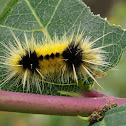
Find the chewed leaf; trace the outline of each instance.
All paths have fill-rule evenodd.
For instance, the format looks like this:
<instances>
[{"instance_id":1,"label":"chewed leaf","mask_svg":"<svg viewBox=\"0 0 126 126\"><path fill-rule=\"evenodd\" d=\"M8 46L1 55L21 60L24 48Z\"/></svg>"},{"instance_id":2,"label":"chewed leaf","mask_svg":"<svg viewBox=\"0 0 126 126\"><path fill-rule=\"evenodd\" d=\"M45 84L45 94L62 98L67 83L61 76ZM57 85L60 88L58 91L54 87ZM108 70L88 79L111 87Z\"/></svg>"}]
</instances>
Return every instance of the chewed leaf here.
<instances>
[{"instance_id":1,"label":"chewed leaf","mask_svg":"<svg viewBox=\"0 0 126 126\"><path fill-rule=\"evenodd\" d=\"M63 35L67 38L70 36L75 40L76 36L74 35L80 34L83 30L83 37L81 34L81 39L92 43L91 45L94 49L105 50L100 52L100 53L105 55L100 55L101 59L105 57L105 61L101 61L93 62L93 60L84 60L89 63L86 63L97 65L102 64L100 70L102 71L96 72L100 74L106 72L107 72L111 69L116 66L120 59L122 55L124 49L126 45L126 32L119 27L111 26L107 21L103 19L99 16L93 15L88 7L80 0L58 0L52 1L42 0L44 1L38 0L39 1L33 0L19 0L17 4L8 15L0 24L0 42L6 45L13 46L10 44L15 42L14 36L10 32L10 28L13 32L19 42L20 41L21 45L24 45L24 42L31 40L33 32L35 42L41 45L45 37L48 42L53 43L55 38L61 40ZM75 80L78 84L74 85L67 85L43 84L42 87L39 87L39 83L37 79L38 88L42 88L42 94L57 94L57 92L62 90L65 91L84 91L83 85L79 86L79 83L78 79L82 80L82 82L89 88L92 83L92 79L96 81L94 77L96 73L93 69L93 67L89 69L89 66L83 67L85 71L89 74L84 76L88 76L92 77L87 80L82 78L78 78L78 74L76 71L76 67L73 63L71 68L72 68L74 75L71 75L73 79L70 83L74 83L73 80ZM21 82L17 81L16 85L13 85L14 77L10 83L2 87L3 90L21 91L22 92L23 90ZM26 86L26 82L29 83L27 77L28 73L26 71L23 81L24 87ZM31 88L29 90L33 93L40 93L34 89L34 87L30 88L29 86L25 89ZM39 75L43 76L40 71L36 69ZM0 50L0 55L2 56L4 50ZM49 54L53 59L53 54ZM24 36L24 31L27 35ZM3 47L0 43L0 47L4 48ZM95 53L99 50L94 50ZM25 36L27 36L27 41L25 37ZM93 44L94 40L96 44ZM97 57L94 58L98 59L98 55ZM50 81L54 84L55 82ZM46 57L48 60L48 55ZM3 74L7 74L2 72L1 72ZM32 66L31 64L31 68L33 68ZM0 69L4 69L3 67ZM11 73L11 75L13 74L15 73ZM54 37L57 36L57 38Z\"/></svg>"}]
</instances>

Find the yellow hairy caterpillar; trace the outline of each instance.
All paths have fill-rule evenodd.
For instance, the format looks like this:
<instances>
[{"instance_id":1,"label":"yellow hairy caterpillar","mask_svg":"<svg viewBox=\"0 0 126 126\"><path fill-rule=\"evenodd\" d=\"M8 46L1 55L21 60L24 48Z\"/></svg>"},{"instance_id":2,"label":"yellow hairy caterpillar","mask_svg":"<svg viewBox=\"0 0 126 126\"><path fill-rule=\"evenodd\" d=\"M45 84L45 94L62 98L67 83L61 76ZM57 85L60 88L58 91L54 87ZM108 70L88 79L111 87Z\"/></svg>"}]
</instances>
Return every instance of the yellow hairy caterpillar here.
<instances>
[{"instance_id":1,"label":"yellow hairy caterpillar","mask_svg":"<svg viewBox=\"0 0 126 126\"><path fill-rule=\"evenodd\" d=\"M35 85L37 89L41 92L41 84L49 81L53 82L53 81L55 77L57 81L61 83L69 83L69 79L75 80L75 81L78 86L78 77L81 78L81 77L86 79L89 75L97 84L97 82L93 76L93 73L95 73L95 71L101 71L100 67L98 66L105 66L109 64L109 63L105 61L105 54L104 56L105 51L101 49L107 46L99 47L94 47L96 42L100 39L106 35L104 35L95 40L90 42L90 37L85 37L85 39L83 39L84 32L79 33L79 31L75 36L73 32L68 38L65 33L62 38L59 39L56 35L51 42L47 39L43 39L41 43L37 44L36 43L32 34L31 40L28 40L26 33L24 33L25 43L21 44L20 40L16 37L14 33L11 31L11 33L14 39L15 39L15 43L13 45L10 41L9 46L8 46L3 43L0 43L4 46L5 50L4 49L5 56L1 56L1 67L4 67L6 72L5 76L0 85L1 86L5 84L13 78L15 84L19 83L20 82L23 86L23 90L26 86L27 87L27 91L30 91L30 86Z\"/></svg>"}]
</instances>

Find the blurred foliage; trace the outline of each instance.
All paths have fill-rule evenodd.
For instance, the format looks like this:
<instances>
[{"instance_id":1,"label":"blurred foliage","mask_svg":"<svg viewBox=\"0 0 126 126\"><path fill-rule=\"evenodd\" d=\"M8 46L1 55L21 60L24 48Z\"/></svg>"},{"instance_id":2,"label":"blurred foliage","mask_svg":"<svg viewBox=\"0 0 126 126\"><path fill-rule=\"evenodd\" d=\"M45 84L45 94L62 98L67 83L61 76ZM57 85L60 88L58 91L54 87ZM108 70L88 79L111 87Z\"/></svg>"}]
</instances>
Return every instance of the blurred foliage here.
<instances>
[{"instance_id":1,"label":"blurred foliage","mask_svg":"<svg viewBox=\"0 0 126 126\"><path fill-rule=\"evenodd\" d=\"M0 126L39 126L87 126L88 124L82 120L76 117L71 117L65 116L67 117L59 116L55 116L31 114L14 113L8 112L0 112ZM125 94L126 86L126 78L125 80L126 74L126 51L117 67L110 72L107 76L103 78L97 79L100 84L104 87L105 91L102 92L107 93L114 96L122 97L126 97L126 92ZM124 28L126 28L126 1L122 1L120 2L114 6L109 14L109 17L107 16L110 23L113 24L120 25Z\"/></svg>"},{"instance_id":2,"label":"blurred foliage","mask_svg":"<svg viewBox=\"0 0 126 126\"><path fill-rule=\"evenodd\" d=\"M123 1L121 0L83 0L83 3L84 1L87 5L88 6L90 7L92 12L95 14L100 14L100 16L104 18L107 17L111 9L114 5L115 4L119 1Z\"/></svg>"},{"instance_id":3,"label":"blurred foliage","mask_svg":"<svg viewBox=\"0 0 126 126\"><path fill-rule=\"evenodd\" d=\"M121 2L117 2L119 3L117 4L112 8L110 13L109 14L108 19L111 24L120 25L124 28L126 29L126 0L125 0Z\"/></svg>"},{"instance_id":4,"label":"blurred foliage","mask_svg":"<svg viewBox=\"0 0 126 126\"><path fill-rule=\"evenodd\" d=\"M75 117L71 117L67 116L68 117L60 116L56 116L52 115L50 116L46 115L32 114L17 113L5 112L1 112L0 115L0 126L84 126L84 121L79 119L80 118ZM86 126L89 124L85 122Z\"/></svg>"}]
</instances>

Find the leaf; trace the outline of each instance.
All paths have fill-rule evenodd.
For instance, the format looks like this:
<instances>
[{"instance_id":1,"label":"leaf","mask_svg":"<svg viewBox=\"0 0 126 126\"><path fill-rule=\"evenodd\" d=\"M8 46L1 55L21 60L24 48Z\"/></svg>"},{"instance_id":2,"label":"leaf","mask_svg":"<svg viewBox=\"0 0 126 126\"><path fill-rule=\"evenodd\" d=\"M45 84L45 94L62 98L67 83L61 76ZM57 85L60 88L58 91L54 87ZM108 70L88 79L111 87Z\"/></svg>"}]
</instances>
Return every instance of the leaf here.
<instances>
[{"instance_id":1,"label":"leaf","mask_svg":"<svg viewBox=\"0 0 126 126\"><path fill-rule=\"evenodd\" d=\"M115 67L119 61L122 55L124 49L126 45L126 32L120 27L115 26L111 26L107 21L108 20L103 19L98 15L93 15L88 7L80 0L25 0L19 0L17 4L4 20L1 22L0 27L0 40L1 42L6 44L10 41L13 43L14 39L10 33L9 29L11 29L23 44L24 40L24 36L23 34L25 31L29 39L31 38L32 31L34 34L35 40L39 42L41 42L42 38L46 35L48 39L52 39L54 37L55 33L59 38L61 38L65 31L68 37L74 30L76 33L80 25L80 31L86 31L83 37L84 39L87 35L91 36L91 40L94 40L108 33L110 33L97 41L96 46L99 47L108 45L112 44L112 45L105 48L105 50L109 53L105 54L107 55L107 57L106 61L111 62L111 66L108 67L104 69L104 72L108 72L111 68ZM52 85L52 87L51 88L46 85L45 85L42 93L45 94L58 94L55 92L60 91L83 91L83 89L78 86L60 86ZM14 87L12 83L9 83L9 84L2 87L2 90L20 91L23 92L22 85L15 86ZM92 85L92 81L90 78L89 83L85 82L87 89ZM34 88L30 90L33 93L38 93ZM0 53L2 54L2 49Z\"/></svg>"},{"instance_id":2,"label":"leaf","mask_svg":"<svg viewBox=\"0 0 126 126\"><path fill-rule=\"evenodd\" d=\"M123 104L123 105L116 107L112 109L106 113L104 119L101 121L97 123L96 123L93 125L91 126L125 126L126 124L126 104Z\"/></svg>"},{"instance_id":3,"label":"leaf","mask_svg":"<svg viewBox=\"0 0 126 126\"><path fill-rule=\"evenodd\" d=\"M16 4L18 1L19 0L5 0L7 1L3 0L0 0L0 23L3 21L11 10L12 8L13 10L13 8Z\"/></svg>"}]
</instances>

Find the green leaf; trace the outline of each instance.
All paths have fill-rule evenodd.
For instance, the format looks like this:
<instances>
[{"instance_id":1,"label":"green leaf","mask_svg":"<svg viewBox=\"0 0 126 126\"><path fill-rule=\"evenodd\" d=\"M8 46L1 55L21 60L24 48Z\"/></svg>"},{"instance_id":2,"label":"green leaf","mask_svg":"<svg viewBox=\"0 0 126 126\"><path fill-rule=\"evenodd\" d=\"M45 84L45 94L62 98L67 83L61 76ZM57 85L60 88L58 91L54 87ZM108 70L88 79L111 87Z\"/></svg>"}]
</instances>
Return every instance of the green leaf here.
<instances>
[{"instance_id":1,"label":"green leaf","mask_svg":"<svg viewBox=\"0 0 126 126\"><path fill-rule=\"evenodd\" d=\"M123 105L116 107L112 109L106 113L104 119L101 121L97 123L96 123L93 125L91 126L125 126L126 124L126 104L123 104Z\"/></svg>"},{"instance_id":2,"label":"green leaf","mask_svg":"<svg viewBox=\"0 0 126 126\"><path fill-rule=\"evenodd\" d=\"M84 39L87 35L91 36L91 40L94 40L108 33L110 33L97 41L96 46L99 47L108 45L112 44L112 45L105 48L105 50L109 53L105 54L107 55L107 59L106 60L112 64L108 67L103 70L107 72L112 68L116 66L120 59L122 55L124 49L126 45L126 32L120 27L110 25L107 21L107 20L102 19L99 15L93 15L88 7L80 0L19 0L16 6L10 6L15 8L11 8L11 12L5 14L9 14L8 15L5 20L1 20L0 27L0 42L7 44L9 41L13 42L14 40L9 30L9 29L13 30L14 33L23 44L24 40L24 34L23 34L25 31L29 39L31 38L32 31L34 34L35 39L37 42L41 42L42 38L46 35L48 39L53 39L54 36L56 32L56 34L59 38L61 38L65 31L68 37L74 31L76 33L80 26L80 31L86 31L83 37ZM51 88L46 85L45 85L42 93L45 94L57 94L56 92L61 90L66 91L82 91L84 90L80 87L75 85L70 86L60 86L52 85ZM22 92L23 91L22 86L23 85L13 86L13 82L2 87L2 90L20 91ZM84 85L86 85L87 89L91 87L92 85L92 78L91 80L90 78L89 83L85 82ZM30 90L33 93L38 93L34 88ZM2 55L2 49L0 52ZM7 10L4 10L5 13Z\"/></svg>"},{"instance_id":3,"label":"green leaf","mask_svg":"<svg viewBox=\"0 0 126 126\"><path fill-rule=\"evenodd\" d=\"M18 1L19 0L0 0L0 23L6 18L10 11L11 11Z\"/></svg>"}]
</instances>

